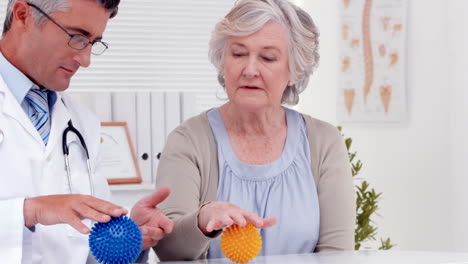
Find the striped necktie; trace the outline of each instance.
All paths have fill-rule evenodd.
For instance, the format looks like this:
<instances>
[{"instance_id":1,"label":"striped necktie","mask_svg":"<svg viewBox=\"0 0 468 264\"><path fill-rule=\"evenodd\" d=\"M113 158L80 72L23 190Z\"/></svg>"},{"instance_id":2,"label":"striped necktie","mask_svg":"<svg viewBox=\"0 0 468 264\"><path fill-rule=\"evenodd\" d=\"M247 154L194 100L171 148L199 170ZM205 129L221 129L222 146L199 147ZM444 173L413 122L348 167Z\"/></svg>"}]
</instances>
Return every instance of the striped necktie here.
<instances>
[{"instance_id":1,"label":"striped necktie","mask_svg":"<svg viewBox=\"0 0 468 264\"><path fill-rule=\"evenodd\" d=\"M49 108L47 99L48 97L46 89L30 89L25 98L30 104L32 111L29 113L33 113L29 116L33 124L39 133L46 146L47 144L50 133L50 127Z\"/></svg>"}]
</instances>

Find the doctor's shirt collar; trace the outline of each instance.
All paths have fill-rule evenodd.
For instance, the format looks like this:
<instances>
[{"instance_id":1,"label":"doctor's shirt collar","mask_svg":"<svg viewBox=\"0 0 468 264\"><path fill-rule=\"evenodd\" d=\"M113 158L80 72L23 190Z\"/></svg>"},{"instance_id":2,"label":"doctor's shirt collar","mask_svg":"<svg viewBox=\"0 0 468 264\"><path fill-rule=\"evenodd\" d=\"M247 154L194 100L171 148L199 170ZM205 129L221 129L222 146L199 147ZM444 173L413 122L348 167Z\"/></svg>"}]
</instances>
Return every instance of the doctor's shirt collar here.
<instances>
[{"instance_id":1,"label":"doctor's shirt collar","mask_svg":"<svg viewBox=\"0 0 468 264\"><path fill-rule=\"evenodd\" d=\"M22 105L28 91L35 85L30 79L14 66L5 58L0 51L0 73L6 85L10 91L16 99L20 105ZM57 96L55 92L49 90L48 95L48 100L49 106L51 109L56 100Z\"/></svg>"}]
</instances>

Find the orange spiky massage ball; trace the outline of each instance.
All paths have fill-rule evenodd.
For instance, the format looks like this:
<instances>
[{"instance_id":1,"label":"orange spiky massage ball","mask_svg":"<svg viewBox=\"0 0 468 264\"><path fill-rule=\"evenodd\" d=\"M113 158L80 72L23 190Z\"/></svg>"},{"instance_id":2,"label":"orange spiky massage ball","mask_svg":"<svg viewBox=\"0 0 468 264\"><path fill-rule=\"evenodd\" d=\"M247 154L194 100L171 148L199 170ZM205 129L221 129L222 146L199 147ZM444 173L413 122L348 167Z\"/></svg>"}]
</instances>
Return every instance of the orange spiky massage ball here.
<instances>
[{"instance_id":1,"label":"orange spiky massage ball","mask_svg":"<svg viewBox=\"0 0 468 264\"><path fill-rule=\"evenodd\" d=\"M248 224L243 227L234 224L223 231L220 242L222 251L225 256L229 259L234 262L241 263L246 263L253 259L259 254L262 247L262 240L259 231L252 224Z\"/></svg>"}]
</instances>

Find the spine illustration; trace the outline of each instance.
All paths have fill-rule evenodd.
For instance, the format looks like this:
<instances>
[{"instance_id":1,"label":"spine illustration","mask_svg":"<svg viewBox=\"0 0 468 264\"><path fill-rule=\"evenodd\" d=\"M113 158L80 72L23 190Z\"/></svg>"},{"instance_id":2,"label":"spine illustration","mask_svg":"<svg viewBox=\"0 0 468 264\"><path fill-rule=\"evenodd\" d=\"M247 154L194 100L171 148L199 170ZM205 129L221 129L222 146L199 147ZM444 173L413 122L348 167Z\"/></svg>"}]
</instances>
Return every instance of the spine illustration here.
<instances>
[{"instance_id":1,"label":"spine illustration","mask_svg":"<svg viewBox=\"0 0 468 264\"><path fill-rule=\"evenodd\" d=\"M365 76L364 89L364 99L366 100L373 82L374 74L374 68L372 51L370 31L370 16L372 4L372 0L365 0L363 15L362 27L363 39L364 63L365 70L364 72Z\"/></svg>"}]
</instances>

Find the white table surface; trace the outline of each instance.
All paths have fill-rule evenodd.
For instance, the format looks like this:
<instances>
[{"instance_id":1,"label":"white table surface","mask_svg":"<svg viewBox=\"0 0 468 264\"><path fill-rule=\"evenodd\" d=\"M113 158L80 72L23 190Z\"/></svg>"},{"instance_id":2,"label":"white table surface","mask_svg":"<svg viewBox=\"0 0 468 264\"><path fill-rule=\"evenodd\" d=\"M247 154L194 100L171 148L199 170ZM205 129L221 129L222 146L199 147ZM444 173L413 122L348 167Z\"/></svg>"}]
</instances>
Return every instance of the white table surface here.
<instances>
[{"instance_id":1,"label":"white table surface","mask_svg":"<svg viewBox=\"0 0 468 264\"><path fill-rule=\"evenodd\" d=\"M390 250L388 251L356 251L329 253L321 253L294 255L266 256L259 256L249 263L254 264L341 264L368 264L372 263L385 264L407 263L436 264L468 264L468 253L442 252L405 251ZM211 259L209 260L186 261L172 262L160 262L158 263L183 264L232 264L234 263L226 259Z\"/></svg>"}]
</instances>

